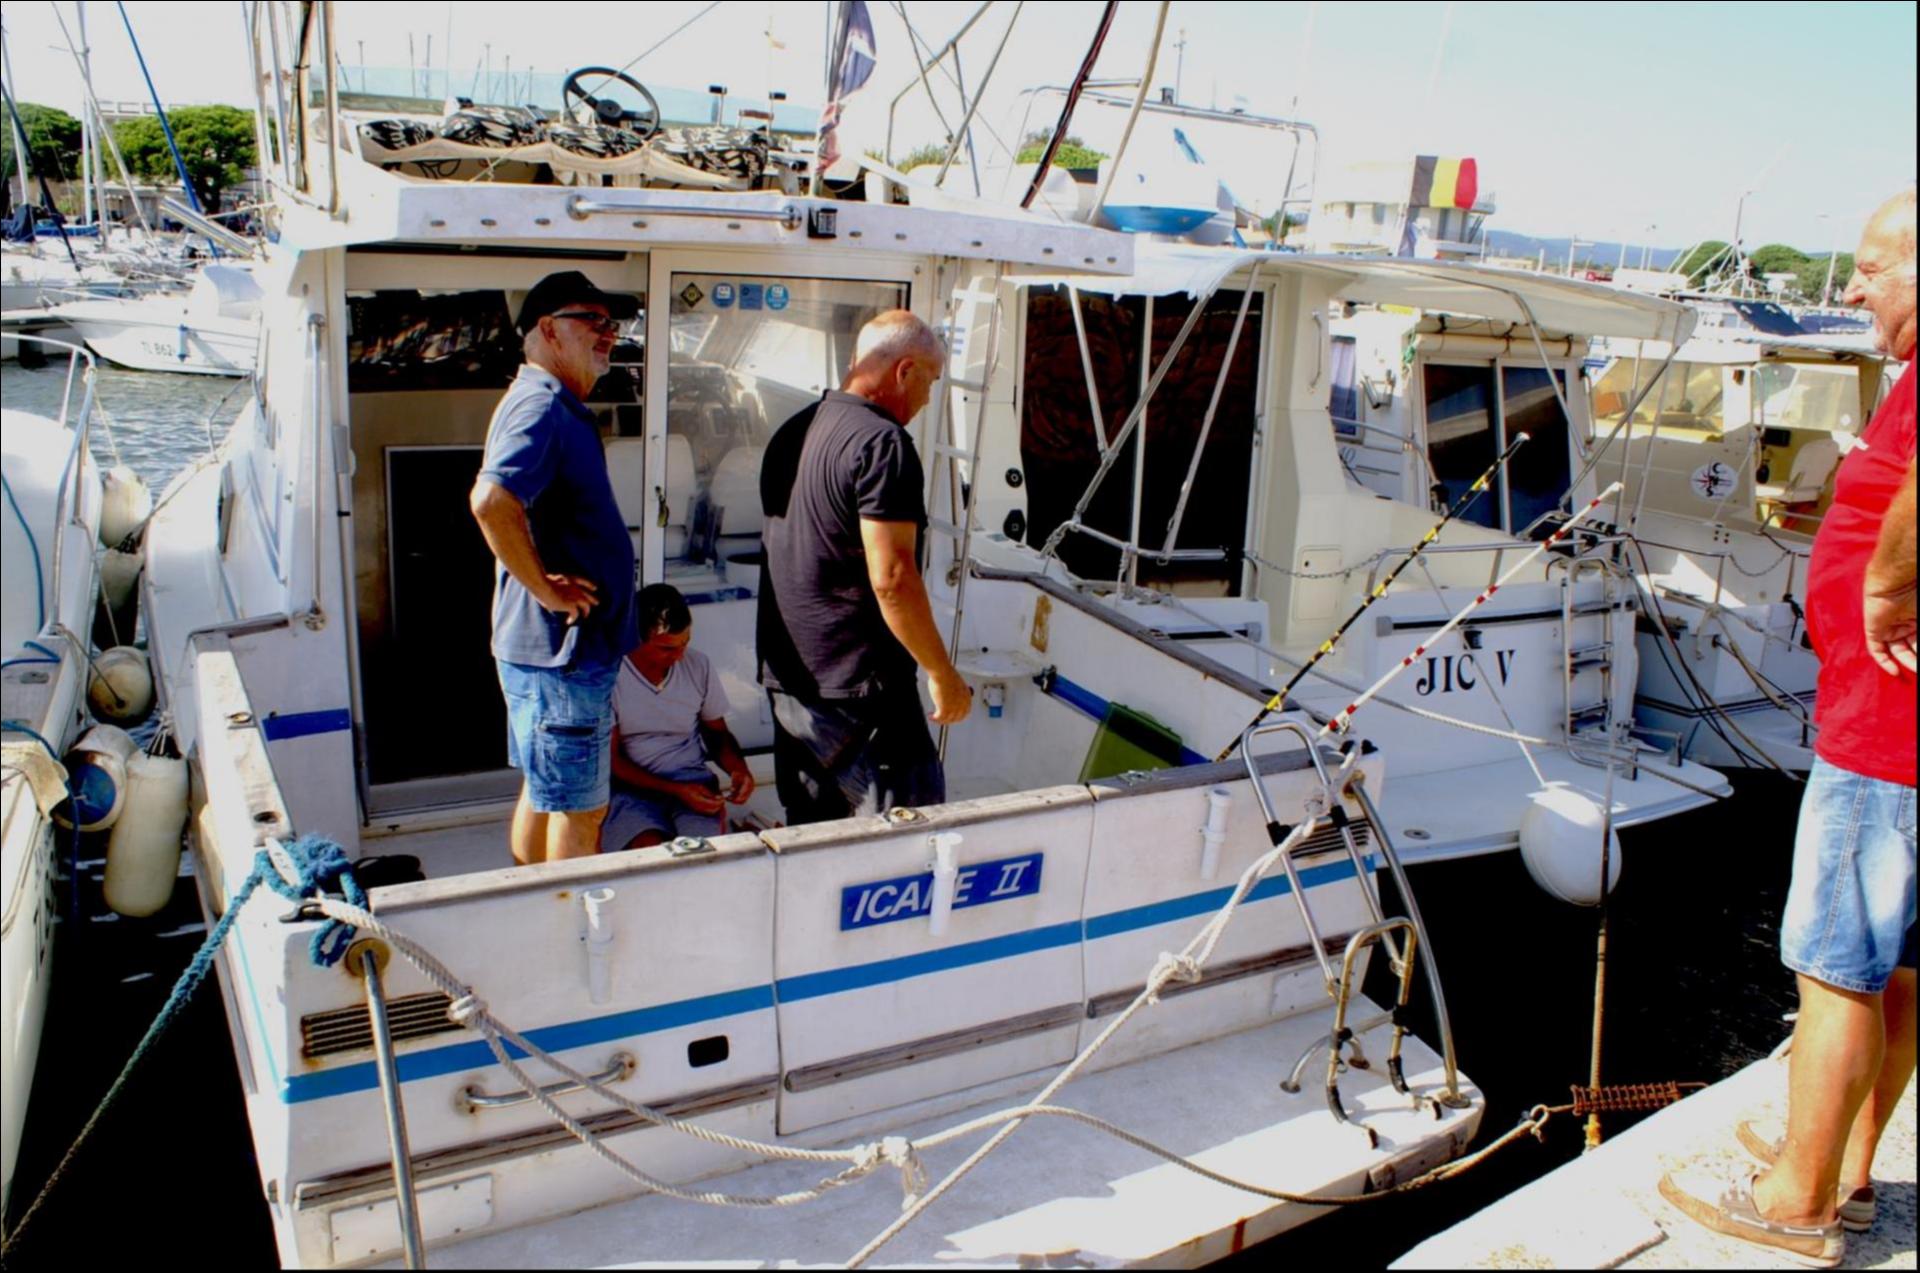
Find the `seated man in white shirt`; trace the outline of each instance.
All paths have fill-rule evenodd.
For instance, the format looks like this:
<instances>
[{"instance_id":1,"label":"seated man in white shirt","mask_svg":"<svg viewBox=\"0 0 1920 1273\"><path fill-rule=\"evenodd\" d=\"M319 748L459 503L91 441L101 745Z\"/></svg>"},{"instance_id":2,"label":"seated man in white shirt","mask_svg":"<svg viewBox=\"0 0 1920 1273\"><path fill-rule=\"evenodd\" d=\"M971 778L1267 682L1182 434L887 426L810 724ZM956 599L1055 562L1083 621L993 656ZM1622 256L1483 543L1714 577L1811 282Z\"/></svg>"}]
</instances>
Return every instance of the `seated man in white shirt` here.
<instances>
[{"instance_id":1,"label":"seated man in white shirt","mask_svg":"<svg viewBox=\"0 0 1920 1273\"><path fill-rule=\"evenodd\" d=\"M755 785L737 743L725 725L728 701L707 656L689 648L692 616L680 592L667 584L654 584L641 589L636 599L640 643L621 662L615 684L611 803L601 836L601 850L646 848L676 837L712 837L726 832L725 804L744 804ZM711 759L730 776L731 786L723 795L707 763Z\"/></svg>"}]
</instances>

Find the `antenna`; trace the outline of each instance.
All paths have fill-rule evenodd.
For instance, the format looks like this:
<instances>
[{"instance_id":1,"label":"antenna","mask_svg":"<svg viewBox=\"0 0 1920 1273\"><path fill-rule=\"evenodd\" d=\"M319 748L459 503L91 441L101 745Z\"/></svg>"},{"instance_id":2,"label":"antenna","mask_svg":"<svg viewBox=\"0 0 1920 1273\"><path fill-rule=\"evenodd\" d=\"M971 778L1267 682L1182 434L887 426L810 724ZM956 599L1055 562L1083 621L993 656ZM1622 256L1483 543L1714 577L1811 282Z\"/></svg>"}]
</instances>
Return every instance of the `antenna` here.
<instances>
[{"instance_id":1,"label":"antenna","mask_svg":"<svg viewBox=\"0 0 1920 1273\"><path fill-rule=\"evenodd\" d=\"M1178 32L1178 38L1174 45L1177 55L1175 84L1173 90L1172 102L1177 103L1180 95L1184 64L1184 51L1188 44L1186 28L1182 27Z\"/></svg>"}]
</instances>

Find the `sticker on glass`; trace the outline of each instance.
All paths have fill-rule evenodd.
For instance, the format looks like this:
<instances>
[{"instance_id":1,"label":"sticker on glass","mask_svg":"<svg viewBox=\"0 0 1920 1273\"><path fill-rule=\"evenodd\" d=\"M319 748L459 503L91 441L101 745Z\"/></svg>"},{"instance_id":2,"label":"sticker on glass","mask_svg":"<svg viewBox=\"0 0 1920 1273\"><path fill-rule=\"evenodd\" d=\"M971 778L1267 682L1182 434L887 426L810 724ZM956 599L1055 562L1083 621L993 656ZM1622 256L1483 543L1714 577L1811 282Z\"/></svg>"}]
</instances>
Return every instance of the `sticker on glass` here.
<instances>
[{"instance_id":1,"label":"sticker on glass","mask_svg":"<svg viewBox=\"0 0 1920 1273\"><path fill-rule=\"evenodd\" d=\"M696 284L689 282L679 293L679 297L690 308L695 307L703 299L705 294Z\"/></svg>"},{"instance_id":2,"label":"sticker on glass","mask_svg":"<svg viewBox=\"0 0 1920 1273\"><path fill-rule=\"evenodd\" d=\"M759 310L763 309L764 291L764 285L749 283L740 284L738 301L740 310Z\"/></svg>"},{"instance_id":3,"label":"sticker on glass","mask_svg":"<svg viewBox=\"0 0 1920 1273\"><path fill-rule=\"evenodd\" d=\"M721 282L714 285L712 295L713 302L717 308L729 308L734 304L735 296L735 289L733 283Z\"/></svg>"},{"instance_id":4,"label":"sticker on glass","mask_svg":"<svg viewBox=\"0 0 1920 1273\"><path fill-rule=\"evenodd\" d=\"M768 309L777 311L785 309L790 301L789 290L786 285L778 284L772 284L766 288L766 304Z\"/></svg>"}]
</instances>

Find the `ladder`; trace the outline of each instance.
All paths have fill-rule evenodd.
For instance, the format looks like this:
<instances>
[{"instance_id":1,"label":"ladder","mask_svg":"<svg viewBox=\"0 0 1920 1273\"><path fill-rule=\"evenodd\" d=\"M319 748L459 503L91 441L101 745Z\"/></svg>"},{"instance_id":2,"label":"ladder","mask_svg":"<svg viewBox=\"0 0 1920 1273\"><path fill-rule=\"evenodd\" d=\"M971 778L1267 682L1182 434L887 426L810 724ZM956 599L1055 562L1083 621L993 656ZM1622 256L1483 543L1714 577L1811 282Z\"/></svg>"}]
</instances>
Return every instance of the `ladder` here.
<instances>
[{"instance_id":1,"label":"ladder","mask_svg":"<svg viewBox=\"0 0 1920 1273\"><path fill-rule=\"evenodd\" d=\"M1614 708L1616 697L1615 669L1622 653L1619 616L1631 612L1631 603L1622 596L1620 580L1611 562L1600 556L1583 556L1569 560L1562 584L1563 683L1564 729L1571 756L1590 765L1605 765L1607 756L1614 752L1621 732ZM1579 586L1582 575L1598 574L1601 592L1597 599L1581 600ZM1594 746L1600 749L1599 756L1581 754ZM1625 640L1633 640L1633 628L1627 627ZM1599 694L1593 698L1596 680Z\"/></svg>"},{"instance_id":2,"label":"ladder","mask_svg":"<svg viewBox=\"0 0 1920 1273\"><path fill-rule=\"evenodd\" d=\"M957 276L967 263L949 260L941 268L956 270L955 285L947 292L943 325L949 341L949 356L927 428L926 503L929 535L925 550L925 579L943 580L952 594L952 617L945 637L949 659L958 659L971 545L979 485L976 479L984 437L989 386L996 368L1000 330L1000 293L1006 265L998 264L990 275ZM948 728L940 727L939 750L944 759ZM944 541L944 554L933 546Z\"/></svg>"},{"instance_id":3,"label":"ladder","mask_svg":"<svg viewBox=\"0 0 1920 1273\"><path fill-rule=\"evenodd\" d=\"M1274 848L1285 846L1295 829L1280 821L1265 788L1251 744L1258 735L1289 731L1299 738L1322 786L1306 804L1309 816L1327 819L1338 831L1342 845L1352 865L1371 921L1348 938L1336 974L1295 858L1302 853L1323 851L1305 837L1278 855L1334 1008L1331 1029L1303 1050L1280 1086L1289 1093L1298 1093L1307 1065L1325 1050L1325 1101L1337 1122L1357 1126L1374 1148L1378 1140L1371 1128L1350 1120L1339 1092L1338 1075L1347 1065L1342 1053L1350 1053L1352 1066L1367 1067L1358 1036L1384 1025L1393 1026L1387 1059L1388 1080L1397 1092L1412 1098L1416 1107L1463 1109L1471 1103L1460 1091L1449 1015L1424 922L1386 825L1363 785L1364 776L1354 765L1361 755L1357 745L1349 743L1338 784L1329 772L1314 735L1297 721L1285 720L1249 726L1238 747ZM1416 962L1423 969L1441 1038L1445 1088L1436 1097L1414 1096L1405 1078L1401 1057ZM1348 1011L1358 988L1360 954L1375 943L1384 948L1397 982L1394 1006L1374 1016L1349 1025ZM1354 831L1356 822L1365 827L1394 878L1407 914L1385 917L1371 866L1360 850ZM1342 792L1359 803L1361 819L1351 818L1342 802Z\"/></svg>"}]
</instances>

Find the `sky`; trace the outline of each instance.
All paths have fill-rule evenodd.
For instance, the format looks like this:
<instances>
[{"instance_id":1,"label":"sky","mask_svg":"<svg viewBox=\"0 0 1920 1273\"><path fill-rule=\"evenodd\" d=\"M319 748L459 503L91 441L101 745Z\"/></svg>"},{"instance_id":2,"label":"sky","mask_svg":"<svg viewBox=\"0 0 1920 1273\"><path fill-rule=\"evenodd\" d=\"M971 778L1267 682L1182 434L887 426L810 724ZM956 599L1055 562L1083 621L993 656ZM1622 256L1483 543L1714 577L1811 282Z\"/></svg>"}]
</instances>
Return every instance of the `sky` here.
<instances>
[{"instance_id":1,"label":"sky","mask_svg":"<svg viewBox=\"0 0 1920 1273\"><path fill-rule=\"evenodd\" d=\"M1333 195L1343 165L1430 153L1473 156L1499 207L1491 225L1516 232L1675 246L1732 235L1737 211L1748 246L1780 240L1813 252L1850 247L1873 205L1915 179L1916 5L1905 4L1220 3L1179 0L1171 6L1152 84L1178 85L1182 102L1309 120L1321 137L1320 196ZM702 0L583 5L338 0L339 50L347 65L408 66L409 52L444 68L450 34L456 83L479 68L550 71L637 58L636 78L693 90L717 82L752 97L781 88L798 104L823 101L827 4L725 0L677 35L667 36L710 6ZM169 103L251 103L241 5L220 0L134 0L126 6L161 95ZM1050 0L1023 6L978 115L1011 143L1026 109L1037 127L1058 110L1021 96L1022 89L1070 80L1102 11L1098 0ZM74 3L14 0L3 12L19 99L78 109L81 87L54 13L78 36ZM888 101L919 77L897 8L871 3L879 66L848 112L855 146L880 145ZM145 94L115 6L86 5L96 91L104 101ZM1142 74L1159 5L1124 2L1093 75L1133 80ZM960 45L970 86L990 63L1015 5L1001 0ZM903 7L924 40L942 44L979 6L942 0L911 0ZM942 127L917 90L899 109L895 151L942 137ZM1096 145L1110 127L1091 112L1074 127ZM936 75L942 110L957 123L954 91Z\"/></svg>"}]
</instances>

